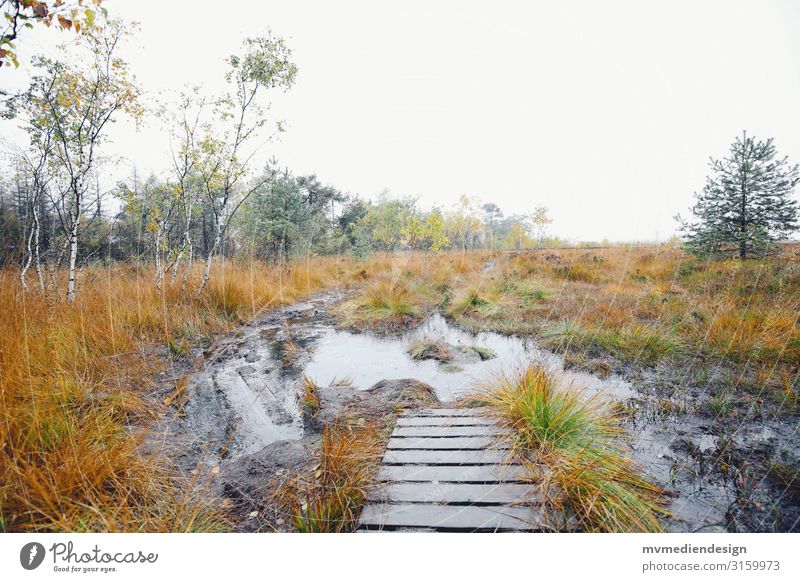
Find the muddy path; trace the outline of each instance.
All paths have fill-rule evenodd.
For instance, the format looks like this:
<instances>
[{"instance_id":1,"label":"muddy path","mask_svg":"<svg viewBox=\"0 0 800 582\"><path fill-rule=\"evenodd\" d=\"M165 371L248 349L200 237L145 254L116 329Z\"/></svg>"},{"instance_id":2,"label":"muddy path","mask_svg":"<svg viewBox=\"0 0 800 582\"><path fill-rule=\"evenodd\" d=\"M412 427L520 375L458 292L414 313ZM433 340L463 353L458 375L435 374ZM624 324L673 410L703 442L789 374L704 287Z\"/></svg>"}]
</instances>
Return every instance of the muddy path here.
<instances>
[{"instance_id":1,"label":"muddy path","mask_svg":"<svg viewBox=\"0 0 800 582\"><path fill-rule=\"evenodd\" d=\"M734 434L725 436L700 413L664 414L664 403L692 399L692 393L679 394L675 389L666 397L655 374L628 371L602 376L567 368L560 356L543 349L530 339L487 332L473 334L457 328L436 312L415 328L399 335L381 335L338 328L331 307L343 297L334 291L267 313L216 343L189 378L182 403L161 428L166 452L204 494L220 497L241 531L291 530L291 520L276 504L273 495L286 478L315 459L323 425L344 412L375 418L401 407L414 407L418 394L408 390L418 382L431 387L438 401L445 404L503 372L509 373L532 361L546 364L566 381L624 412L630 435L626 446L648 478L669 492L669 508L674 516L666 526L672 531L716 531L736 529L736 508L746 484L718 469L724 454L774 455L776 447L791 450L795 437L785 423L765 421L761 426L742 427ZM452 348L453 361L415 360L408 355L409 345L420 339L441 341ZM305 376L317 384L322 407L315 415L303 409L302 382ZM758 512L739 517L739 529L758 529L757 520L765 518ZM780 519L793 519L791 498L785 497L779 507Z\"/></svg>"}]
</instances>

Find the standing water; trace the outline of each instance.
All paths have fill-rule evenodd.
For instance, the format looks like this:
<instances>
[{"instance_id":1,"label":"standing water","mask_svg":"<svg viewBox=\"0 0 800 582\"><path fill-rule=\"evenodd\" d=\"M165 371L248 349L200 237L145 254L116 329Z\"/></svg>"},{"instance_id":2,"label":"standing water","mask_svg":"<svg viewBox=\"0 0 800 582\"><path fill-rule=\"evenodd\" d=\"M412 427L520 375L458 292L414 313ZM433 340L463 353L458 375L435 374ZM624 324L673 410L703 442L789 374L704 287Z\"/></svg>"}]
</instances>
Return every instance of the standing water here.
<instances>
[{"instance_id":1,"label":"standing water","mask_svg":"<svg viewBox=\"0 0 800 582\"><path fill-rule=\"evenodd\" d=\"M441 314L435 313L415 329L399 337L383 337L328 328L314 344L310 361L302 371L322 387L346 379L357 389L368 389L382 379L412 378L432 386L441 401L447 402L495 379L499 374L512 372L532 362L542 363L560 372L565 380L585 389L592 394L598 393L617 398L627 398L635 395L630 385L619 377L603 379L587 374L563 370L563 361L558 355L542 350L530 339L487 332L474 334L452 327ZM475 353L474 357L457 359L455 366L432 360L415 360L408 353L409 347L417 340L441 341L469 353L472 347L487 348L496 354L490 359L483 360Z\"/></svg>"},{"instance_id":2,"label":"standing water","mask_svg":"<svg viewBox=\"0 0 800 582\"><path fill-rule=\"evenodd\" d=\"M305 375L323 390L334 384L347 384L358 390L367 390L381 380L413 379L429 384L444 403L492 380L502 373L509 373L531 362L544 363L557 372L564 369L560 356L540 349L529 339L490 333L473 334L453 327L439 314L432 315L416 328L400 336L384 336L340 330L327 312L327 305L338 297L326 295L269 314L223 343L200 371L193 376L188 387L189 398L185 410L195 447L204 446L212 458L229 460L259 451L273 442L301 439L305 429L300 406L301 380ZM631 397L635 392L628 383L617 377L602 379L581 372L564 371L563 379L592 393L619 399ZM407 351L414 342L421 339L447 342L457 355L453 363L413 359ZM494 357L482 359L472 346L492 350Z\"/></svg>"}]
</instances>

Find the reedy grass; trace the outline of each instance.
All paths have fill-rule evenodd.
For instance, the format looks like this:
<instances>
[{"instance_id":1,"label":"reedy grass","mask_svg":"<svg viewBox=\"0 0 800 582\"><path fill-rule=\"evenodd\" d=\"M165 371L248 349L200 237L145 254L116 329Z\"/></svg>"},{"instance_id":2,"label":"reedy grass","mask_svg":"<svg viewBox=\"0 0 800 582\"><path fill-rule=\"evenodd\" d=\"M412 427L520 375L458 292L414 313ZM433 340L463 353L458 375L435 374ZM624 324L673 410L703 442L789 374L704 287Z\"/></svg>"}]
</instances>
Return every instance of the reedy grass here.
<instances>
[{"instance_id":1,"label":"reedy grass","mask_svg":"<svg viewBox=\"0 0 800 582\"><path fill-rule=\"evenodd\" d=\"M0 271L0 524L4 531L204 531L225 527L225 517L194 493L198 489L179 480L166 461L145 453L148 427L174 399L159 401L151 396L155 376L169 365L169 355L176 356L266 308L287 304L326 288L351 285L351 272L365 266L327 257L279 267L233 262L219 263L205 292L198 298L192 293L200 272L193 272L185 291L168 283L162 295L153 287L151 271L138 265L119 264L109 268L93 267L81 272L78 297L72 305L56 293L22 292L15 270Z\"/></svg>"},{"instance_id":2,"label":"reedy grass","mask_svg":"<svg viewBox=\"0 0 800 582\"><path fill-rule=\"evenodd\" d=\"M496 267L491 275L477 273L453 285L454 302L448 314L467 327L541 336L551 347L574 351L590 351L597 355L609 354L626 362L654 365L662 361L680 362L698 357L726 362L734 366L767 367L777 376L800 365L800 254L795 246L787 246L781 255L754 260L697 260L669 245L634 248L621 246L590 250L572 249L530 251L493 258ZM480 309L485 300L504 306L500 309Z\"/></svg>"},{"instance_id":3,"label":"reedy grass","mask_svg":"<svg viewBox=\"0 0 800 582\"><path fill-rule=\"evenodd\" d=\"M540 335L544 344L557 349L567 346L590 352L608 352L624 361L636 361L653 364L666 359L674 359L685 354L684 343L678 338L640 324L618 329L593 329L565 320L557 323L546 325Z\"/></svg>"},{"instance_id":4,"label":"reedy grass","mask_svg":"<svg viewBox=\"0 0 800 582\"><path fill-rule=\"evenodd\" d=\"M459 295L455 296L449 309L449 314L455 316L474 315L478 315L485 318L491 318L500 315L503 310L503 304L500 295L480 288L472 288Z\"/></svg>"},{"instance_id":5,"label":"reedy grass","mask_svg":"<svg viewBox=\"0 0 800 582\"><path fill-rule=\"evenodd\" d=\"M390 328L399 328L406 327L419 320L424 310L425 301L421 294L406 281L385 277L369 284L357 298L346 303L341 307L345 323L357 327L361 326L369 328L383 327Z\"/></svg>"},{"instance_id":6,"label":"reedy grass","mask_svg":"<svg viewBox=\"0 0 800 582\"><path fill-rule=\"evenodd\" d=\"M438 306L443 306L450 302L452 286L472 273L478 272L490 255L482 251L466 253L424 254L401 254L372 259L376 267L367 270L366 283L354 298L343 303L339 309L339 319L345 325L365 329L399 330L413 326Z\"/></svg>"},{"instance_id":7,"label":"reedy grass","mask_svg":"<svg viewBox=\"0 0 800 582\"><path fill-rule=\"evenodd\" d=\"M277 494L282 505L287 508L292 516L293 525L299 532L342 532L354 530L368 490L372 487L386 439L386 431L373 422L362 426L352 426L344 418L323 429L319 465L284 485Z\"/></svg>"},{"instance_id":8,"label":"reedy grass","mask_svg":"<svg viewBox=\"0 0 800 582\"><path fill-rule=\"evenodd\" d=\"M596 398L586 398L576 389L561 385L555 375L541 365L531 365L516 375L502 376L492 385L486 387L470 397L471 403L487 407L509 430L513 450L526 460L544 464L547 469L541 483L548 505L555 510L566 510L577 518L578 528L587 531L635 532L640 531L663 531L659 518L669 515L663 507L662 490L639 476L640 470L623 452L619 440L623 433L619 418L613 414ZM539 471L534 471L534 477L540 477Z\"/></svg>"}]
</instances>

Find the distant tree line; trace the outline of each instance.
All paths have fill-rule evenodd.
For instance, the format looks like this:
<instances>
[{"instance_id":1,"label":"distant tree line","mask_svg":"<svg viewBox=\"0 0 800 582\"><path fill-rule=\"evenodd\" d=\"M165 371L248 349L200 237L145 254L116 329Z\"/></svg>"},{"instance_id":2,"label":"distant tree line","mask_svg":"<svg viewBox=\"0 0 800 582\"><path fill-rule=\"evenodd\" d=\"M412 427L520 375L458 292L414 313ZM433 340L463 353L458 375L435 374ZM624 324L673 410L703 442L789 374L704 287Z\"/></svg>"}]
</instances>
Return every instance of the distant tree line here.
<instances>
[{"instance_id":1,"label":"distant tree line","mask_svg":"<svg viewBox=\"0 0 800 582\"><path fill-rule=\"evenodd\" d=\"M69 301L75 297L80 270L89 263L123 261L152 263L155 285L162 290L166 281L185 287L192 267L202 265L200 282L192 291L199 293L208 282L215 257L234 257L278 263L309 254L349 253L355 255L410 250L436 253L448 249L519 249L556 242L546 236L551 219L541 205L528 215L507 215L495 204L482 204L464 195L452 207L422 209L413 197L394 197L387 190L372 200L344 192L312 175L296 175L273 160L261 169L254 167L254 157L283 125L269 118L269 93L290 89L298 72L284 40L269 33L245 40L240 52L227 58L227 91L208 97L198 88L188 88L173 100L151 111L169 133L169 168L161 175L141 175L134 169L126 180L107 189L100 179L109 161L104 154L109 125L125 117L137 120L145 114L137 82L118 49L132 30L130 26L89 9L84 11L76 40L59 52L63 58L34 58L30 87L7 101L5 116L16 120L28 137L26 145L7 147L0 173L0 262L18 267L23 288L57 288L58 270L65 269L68 275L65 292ZM18 10L31 8L25 3L16 3Z\"/></svg>"},{"instance_id":2,"label":"distant tree line","mask_svg":"<svg viewBox=\"0 0 800 582\"><path fill-rule=\"evenodd\" d=\"M114 261L153 262L159 286L167 276L173 280L185 275L187 266L217 254L276 263L311 254L350 254L361 258L372 253L410 250L437 253L445 250L516 249L567 244L546 234L550 219L542 206L530 215L507 215L496 204L481 204L464 196L452 207L423 209L414 197L395 197L385 190L372 201L321 182L317 175L296 175L272 161L243 187L250 192L233 219L227 224L215 251L219 211L213 207L214 201L204 194L203 177L199 170L187 172L178 179L132 173L129 179L104 192L95 180L86 191L80 221L77 265ZM0 262L24 267L33 257L26 243L36 228L42 272L67 264L64 249L70 234L60 219L58 207L49 196L35 196L36 181L21 157L14 159L0 176Z\"/></svg>"}]
</instances>

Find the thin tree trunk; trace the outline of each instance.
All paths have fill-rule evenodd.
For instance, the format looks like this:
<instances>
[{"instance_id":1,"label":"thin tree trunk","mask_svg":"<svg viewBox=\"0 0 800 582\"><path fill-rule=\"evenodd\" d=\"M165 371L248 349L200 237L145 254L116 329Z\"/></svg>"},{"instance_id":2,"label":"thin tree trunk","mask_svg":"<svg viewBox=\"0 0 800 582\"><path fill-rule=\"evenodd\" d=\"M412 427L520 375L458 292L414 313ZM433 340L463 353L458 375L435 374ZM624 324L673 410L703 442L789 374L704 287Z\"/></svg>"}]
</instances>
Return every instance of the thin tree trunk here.
<instances>
[{"instance_id":1,"label":"thin tree trunk","mask_svg":"<svg viewBox=\"0 0 800 582\"><path fill-rule=\"evenodd\" d=\"M161 244L162 230L160 226L159 226L156 232L155 251L156 275L156 287L158 291L163 293L163 284L164 274L161 259Z\"/></svg>"},{"instance_id":2,"label":"thin tree trunk","mask_svg":"<svg viewBox=\"0 0 800 582\"><path fill-rule=\"evenodd\" d=\"M198 296L201 294L207 284L210 277L210 273L213 259L221 240L222 236L222 227L221 223L218 219L216 222L216 229L215 238L207 257L203 275L201 282L196 292Z\"/></svg>"},{"instance_id":3,"label":"thin tree trunk","mask_svg":"<svg viewBox=\"0 0 800 582\"><path fill-rule=\"evenodd\" d=\"M180 250L173 263L172 268L171 282L174 284L175 280L176 281L180 263L182 261L184 253L184 247L182 242Z\"/></svg>"},{"instance_id":4,"label":"thin tree trunk","mask_svg":"<svg viewBox=\"0 0 800 582\"><path fill-rule=\"evenodd\" d=\"M180 252L174 264L172 276L172 282L174 283L177 277L179 265L185 254L187 258L182 279L181 288L185 283L191 268L192 260L192 243L190 233L191 224L192 204L185 202L184 207L185 226L183 236L183 241Z\"/></svg>"},{"instance_id":5,"label":"thin tree trunk","mask_svg":"<svg viewBox=\"0 0 800 582\"><path fill-rule=\"evenodd\" d=\"M69 275L67 291L67 299L69 303L73 302L75 297L76 277L76 268L78 249L79 214L73 220L69 235Z\"/></svg>"},{"instance_id":6,"label":"thin tree trunk","mask_svg":"<svg viewBox=\"0 0 800 582\"><path fill-rule=\"evenodd\" d=\"M181 290L183 289L187 281L188 277L193 265L193 244L188 232L187 230L187 257L181 284Z\"/></svg>"},{"instance_id":7,"label":"thin tree trunk","mask_svg":"<svg viewBox=\"0 0 800 582\"><path fill-rule=\"evenodd\" d=\"M45 289L45 282L41 266L40 243L40 223L39 210L36 204L33 208L34 230L34 266L40 288L43 292Z\"/></svg>"},{"instance_id":8,"label":"thin tree trunk","mask_svg":"<svg viewBox=\"0 0 800 582\"><path fill-rule=\"evenodd\" d=\"M34 236L34 228L31 228L26 243L26 257L24 260L20 273L20 281L24 291L28 291L29 289L26 280L26 274L31 264L33 259L32 244L32 240Z\"/></svg>"},{"instance_id":9,"label":"thin tree trunk","mask_svg":"<svg viewBox=\"0 0 800 582\"><path fill-rule=\"evenodd\" d=\"M38 201L35 200L32 206L33 226L30 232L27 240L26 249L27 256L20 274L20 278L24 291L29 289L26 279L26 274L33 262L40 289L44 292L45 286L44 278L41 267L40 248L40 225L38 205Z\"/></svg>"}]
</instances>

